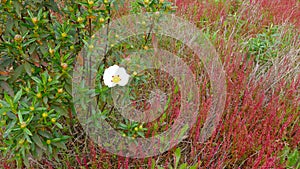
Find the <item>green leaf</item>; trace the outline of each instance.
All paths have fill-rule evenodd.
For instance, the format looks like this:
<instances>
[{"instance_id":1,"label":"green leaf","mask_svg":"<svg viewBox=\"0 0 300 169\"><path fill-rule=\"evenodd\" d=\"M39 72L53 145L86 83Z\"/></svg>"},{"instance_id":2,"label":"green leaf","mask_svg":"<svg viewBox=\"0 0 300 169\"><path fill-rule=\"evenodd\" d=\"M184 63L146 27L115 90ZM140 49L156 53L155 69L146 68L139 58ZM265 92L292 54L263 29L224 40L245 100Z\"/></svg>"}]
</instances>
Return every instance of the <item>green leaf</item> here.
<instances>
[{"instance_id":1,"label":"green leaf","mask_svg":"<svg viewBox=\"0 0 300 169\"><path fill-rule=\"evenodd\" d=\"M14 121L11 121L7 127L7 128L4 134L3 133L3 138L6 138L10 133L12 129L15 125L16 124L16 120L12 120Z\"/></svg>"},{"instance_id":2,"label":"green leaf","mask_svg":"<svg viewBox=\"0 0 300 169\"><path fill-rule=\"evenodd\" d=\"M67 117L68 117L68 114L67 110L64 109L58 106L52 106L53 109L55 109L55 111L59 113L59 114L64 116Z\"/></svg>"},{"instance_id":3,"label":"green leaf","mask_svg":"<svg viewBox=\"0 0 300 169\"><path fill-rule=\"evenodd\" d=\"M7 112L7 115L9 118L15 120L13 119L17 119L16 115L10 112Z\"/></svg>"},{"instance_id":4,"label":"green leaf","mask_svg":"<svg viewBox=\"0 0 300 169\"><path fill-rule=\"evenodd\" d=\"M43 131L39 130L38 133L42 136L46 138L51 138L51 134L49 132L45 131Z\"/></svg>"},{"instance_id":5,"label":"green leaf","mask_svg":"<svg viewBox=\"0 0 300 169\"><path fill-rule=\"evenodd\" d=\"M34 116L35 115L31 114L30 118L27 119L26 122L28 125L30 123ZM30 113L27 111L23 112L24 115L26 112L26 114ZM28 113L27 113L27 112L28 112Z\"/></svg>"},{"instance_id":6,"label":"green leaf","mask_svg":"<svg viewBox=\"0 0 300 169\"><path fill-rule=\"evenodd\" d=\"M6 30L5 34L10 33L7 31L12 30L14 22L14 20L9 14L9 16L6 23Z\"/></svg>"},{"instance_id":7,"label":"green leaf","mask_svg":"<svg viewBox=\"0 0 300 169\"><path fill-rule=\"evenodd\" d=\"M13 90L8 83L4 81L0 81L0 88L1 86L4 90L5 91L11 96L14 97L14 91Z\"/></svg>"},{"instance_id":8,"label":"green leaf","mask_svg":"<svg viewBox=\"0 0 300 169\"><path fill-rule=\"evenodd\" d=\"M58 148L60 148L66 150L67 148L64 143L60 142L52 142L52 144Z\"/></svg>"},{"instance_id":9,"label":"green leaf","mask_svg":"<svg viewBox=\"0 0 300 169\"><path fill-rule=\"evenodd\" d=\"M46 150L46 146L45 148L40 138L37 134L34 134L32 137L33 140L35 144L37 144L41 149Z\"/></svg>"},{"instance_id":10,"label":"green leaf","mask_svg":"<svg viewBox=\"0 0 300 169\"><path fill-rule=\"evenodd\" d=\"M151 169L155 169L156 162L153 158L152 160L152 164Z\"/></svg>"},{"instance_id":11,"label":"green leaf","mask_svg":"<svg viewBox=\"0 0 300 169\"><path fill-rule=\"evenodd\" d=\"M34 152L34 156L37 160L41 160L43 156L43 151L40 147L36 147L35 151ZM45 150L44 149L44 151L45 151Z\"/></svg>"},{"instance_id":12,"label":"green leaf","mask_svg":"<svg viewBox=\"0 0 300 169\"><path fill-rule=\"evenodd\" d=\"M12 97L10 97L5 93L4 92L4 97L7 103L12 107L13 107L13 102L11 98Z\"/></svg>"},{"instance_id":13,"label":"green leaf","mask_svg":"<svg viewBox=\"0 0 300 169\"><path fill-rule=\"evenodd\" d=\"M39 78L35 77L30 77L38 84L42 84L42 82Z\"/></svg>"},{"instance_id":14,"label":"green leaf","mask_svg":"<svg viewBox=\"0 0 300 169\"><path fill-rule=\"evenodd\" d=\"M13 102L16 103L19 101L22 95L22 89L20 89L15 96Z\"/></svg>"},{"instance_id":15,"label":"green leaf","mask_svg":"<svg viewBox=\"0 0 300 169\"><path fill-rule=\"evenodd\" d=\"M49 76L46 70L45 72L41 74L41 79L42 77L43 84L46 84L48 78L47 77Z\"/></svg>"},{"instance_id":16,"label":"green leaf","mask_svg":"<svg viewBox=\"0 0 300 169\"><path fill-rule=\"evenodd\" d=\"M38 13L38 18L40 19L42 16L42 9L40 9Z\"/></svg>"},{"instance_id":17,"label":"green leaf","mask_svg":"<svg viewBox=\"0 0 300 169\"><path fill-rule=\"evenodd\" d=\"M137 2L141 7L145 7L145 5L143 3L139 2Z\"/></svg>"},{"instance_id":18,"label":"green leaf","mask_svg":"<svg viewBox=\"0 0 300 169\"><path fill-rule=\"evenodd\" d=\"M39 107L35 109L37 110L35 111L46 111L48 109L44 107Z\"/></svg>"},{"instance_id":19,"label":"green leaf","mask_svg":"<svg viewBox=\"0 0 300 169\"><path fill-rule=\"evenodd\" d=\"M0 151L4 151L8 149L5 147L0 147Z\"/></svg>"},{"instance_id":20,"label":"green leaf","mask_svg":"<svg viewBox=\"0 0 300 169\"><path fill-rule=\"evenodd\" d=\"M299 153L297 149L296 149L292 152L294 153L291 153L288 157L288 165L289 167L293 167L296 166L297 162L299 162Z\"/></svg>"},{"instance_id":21,"label":"green leaf","mask_svg":"<svg viewBox=\"0 0 300 169\"><path fill-rule=\"evenodd\" d=\"M19 17L20 19L21 17L21 9L22 7L18 1L13 1L14 3L14 8L16 12Z\"/></svg>"},{"instance_id":22,"label":"green leaf","mask_svg":"<svg viewBox=\"0 0 300 169\"><path fill-rule=\"evenodd\" d=\"M69 84L65 84L64 89L65 87L65 89L68 93L68 94L72 95L72 86Z\"/></svg>"},{"instance_id":23,"label":"green leaf","mask_svg":"<svg viewBox=\"0 0 300 169\"><path fill-rule=\"evenodd\" d=\"M49 153L52 154L52 146L50 145L48 145Z\"/></svg>"},{"instance_id":24,"label":"green leaf","mask_svg":"<svg viewBox=\"0 0 300 169\"><path fill-rule=\"evenodd\" d=\"M43 100L43 102L46 106L48 103L48 97L44 97Z\"/></svg>"},{"instance_id":25,"label":"green leaf","mask_svg":"<svg viewBox=\"0 0 300 169\"><path fill-rule=\"evenodd\" d=\"M22 149L22 155L23 161L26 167L29 168L30 166L28 158L26 152L25 154L25 149Z\"/></svg>"},{"instance_id":26,"label":"green leaf","mask_svg":"<svg viewBox=\"0 0 300 169\"><path fill-rule=\"evenodd\" d=\"M44 46L39 46L39 48L44 56L45 55L46 55L48 51L46 47L47 46L42 45ZM41 34L41 36L42 36L42 35Z\"/></svg>"},{"instance_id":27,"label":"green leaf","mask_svg":"<svg viewBox=\"0 0 300 169\"><path fill-rule=\"evenodd\" d=\"M288 146L285 146L283 150L284 151L282 151L280 156L281 156L280 162L282 165L285 161L287 156L288 156L290 149Z\"/></svg>"},{"instance_id":28,"label":"green leaf","mask_svg":"<svg viewBox=\"0 0 300 169\"><path fill-rule=\"evenodd\" d=\"M1 56L0 65L0 70L2 71L6 71L7 68L12 64L14 60L8 56L3 55ZM1 50L1 46L0 48Z\"/></svg>"},{"instance_id":29,"label":"green leaf","mask_svg":"<svg viewBox=\"0 0 300 169\"><path fill-rule=\"evenodd\" d=\"M5 81L10 77L3 76L0 75L0 81ZM0 66L0 71L1 69L1 64Z\"/></svg>"},{"instance_id":30,"label":"green leaf","mask_svg":"<svg viewBox=\"0 0 300 169\"><path fill-rule=\"evenodd\" d=\"M187 163L184 163L180 165L179 168L180 169L187 169Z\"/></svg>"},{"instance_id":31,"label":"green leaf","mask_svg":"<svg viewBox=\"0 0 300 169\"><path fill-rule=\"evenodd\" d=\"M24 71L24 65L21 65L17 67L14 72L11 78L12 83L13 82L17 80L22 74Z\"/></svg>"},{"instance_id":32,"label":"green leaf","mask_svg":"<svg viewBox=\"0 0 300 169\"><path fill-rule=\"evenodd\" d=\"M27 12L32 19L34 17L31 11L29 10L27 10Z\"/></svg>"},{"instance_id":33,"label":"green leaf","mask_svg":"<svg viewBox=\"0 0 300 169\"><path fill-rule=\"evenodd\" d=\"M65 135L61 137L62 140L66 140L72 138L69 136Z\"/></svg>"},{"instance_id":34,"label":"green leaf","mask_svg":"<svg viewBox=\"0 0 300 169\"><path fill-rule=\"evenodd\" d=\"M32 134L28 128L25 128L24 130L26 134L29 134L27 135L32 136Z\"/></svg>"},{"instance_id":35,"label":"green leaf","mask_svg":"<svg viewBox=\"0 0 300 169\"><path fill-rule=\"evenodd\" d=\"M127 129L127 125L126 125L122 123L120 123L119 126L119 128L126 130Z\"/></svg>"},{"instance_id":36,"label":"green leaf","mask_svg":"<svg viewBox=\"0 0 300 169\"><path fill-rule=\"evenodd\" d=\"M25 135L24 136L29 143L33 143L32 142L29 136L27 134Z\"/></svg>"},{"instance_id":37,"label":"green leaf","mask_svg":"<svg viewBox=\"0 0 300 169\"><path fill-rule=\"evenodd\" d=\"M55 124L58 128L63 129L63 126L59 123L56 122Z\"/></svg>"},{"instance_id":38,"label":"green leaf","mask_svg":"<svg viewBox=\"0 0 300 169\"><path fill-rule=\"evenodd\" d=\"M181 157L181 149L179 148L177 148L174 153L175 155L175 160L176 158L175 165L175 169L177 168L179 161Z\"/></svg>"},{"instance_id":39,"label":"green leaf","mask_svg":"<svg viewBox=\"0 0 300 169\"><path fill-rule=\"evenodd\" d=\"M60 11L57 4L54 0L50 0L51 9L56 12L61 13L61 9Z\"/></svg>"},{"instance_id":40,"label":"green leaf","mask_svg":"<svg viewBox=\"0 0 300 169\"><path fill-rule=\"evenodd\" d=\"M0 111L0 115L4 112L6 112L10 110L9 108L1 108ZM1 101L0 104L2 104Z\"/></svg>"},{"instance_id":41,"label":"green leaf","mask_svg":"<svg viewBox=\"0 0 300 169\"><path fill-rule=\"evenodd\" d=\"M145 136L143 135L145 134L141 132L137 132L138 135L144 138Z\"/></svg>"},{"instance_id":42,"label":"green leaf","mask_svg":"<svg viewBox=\"0 0 300 169\"><path fill-rule=\"evenodd\" d=\"M31 69L31 65L27 62L25 62L24 67L26 72L30 77L32 74Z\"/></svg>"},{"instance_id":43,"label":"green leaf","mask_svg":"<svg viewBox=\"0 0 300 169\"><path fill-rule=\"evenodd\" d=\"M29 51L28 51L31 56L37 47L37 45L36 44L32 44L29 48ZM35 41L35 40L34 39L34 41ZM33 60L33 59L32 58L32 60Z\"/></svg>"},{"instance_id":44,"label":"green leaf","mask_svg":"<svg viewBox=\"0 0 300 169\"><path fill-rule=\"evenodd\" d=\"M194 165L189 167L189 169L197 169L198 165L197 163Z\"/></svg>"},{"instance_id":45,"label":"green leaf","mask_svg":"<svg viewBox=\"0 0 300 169\"><path fill-rule=\"evenodd\" d=\"M22 115L20 111L17 112L20 123L23 123L23 119Z\"/></svg>"}]
</instances>

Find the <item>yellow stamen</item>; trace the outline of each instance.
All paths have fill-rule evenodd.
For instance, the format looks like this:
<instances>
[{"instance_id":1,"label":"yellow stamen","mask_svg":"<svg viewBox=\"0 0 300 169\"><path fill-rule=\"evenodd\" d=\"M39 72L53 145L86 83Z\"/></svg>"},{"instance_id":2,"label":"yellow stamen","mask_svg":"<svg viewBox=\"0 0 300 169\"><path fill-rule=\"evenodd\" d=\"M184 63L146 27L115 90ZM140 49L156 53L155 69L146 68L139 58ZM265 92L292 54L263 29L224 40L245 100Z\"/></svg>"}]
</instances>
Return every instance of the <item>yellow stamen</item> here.
<instances>
[{"instance_id":1,"label":"yellow stamen","mask_svg":"<svg viewBox=\"0 0 300 169\"><path fill-rule=\"evenodd\" d=\"M112 76L112 80L110 80L114 83L117 83L121 81L121 77L120 79L119 75L115 75L117 76Z\"/></svg>"}]
</instances>

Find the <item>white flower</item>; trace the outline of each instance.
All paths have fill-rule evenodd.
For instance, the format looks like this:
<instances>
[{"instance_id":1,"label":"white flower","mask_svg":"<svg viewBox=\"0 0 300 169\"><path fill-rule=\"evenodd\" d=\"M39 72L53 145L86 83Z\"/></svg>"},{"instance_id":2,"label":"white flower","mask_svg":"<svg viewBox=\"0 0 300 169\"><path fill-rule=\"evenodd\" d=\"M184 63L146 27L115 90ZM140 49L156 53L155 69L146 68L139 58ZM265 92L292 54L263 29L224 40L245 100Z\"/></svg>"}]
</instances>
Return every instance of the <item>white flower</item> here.
<instances>
[{"instance_id":1,"label":"white flower","mask_svg":"<svg viewBox=\"0 0 300 169\"><path fill-rule=\"evenodd\" d=\"M117 66L119 65L114 65L110 67L106 69L105 69L103 77L104 81L105 82L103 83L109 87L113 87L117 85L124 86L128 83L129 79L130 76L126 73L126 70L122 67Z\"/></svg>"}]
</instances>

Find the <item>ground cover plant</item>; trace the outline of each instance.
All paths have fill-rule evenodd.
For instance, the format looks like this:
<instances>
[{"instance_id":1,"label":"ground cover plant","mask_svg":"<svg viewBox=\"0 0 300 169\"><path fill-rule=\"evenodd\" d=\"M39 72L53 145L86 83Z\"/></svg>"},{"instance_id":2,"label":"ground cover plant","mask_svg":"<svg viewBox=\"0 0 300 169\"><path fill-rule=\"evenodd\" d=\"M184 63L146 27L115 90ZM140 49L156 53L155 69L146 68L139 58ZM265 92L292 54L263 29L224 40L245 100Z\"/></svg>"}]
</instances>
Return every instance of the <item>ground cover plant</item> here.
<instances>
[{"instance_id":1,"label":"ground cover plant","mask_svg":"<svg viewBox=\"0 0 300 169\"><path fill-rule=\"evenodd\" d=\"M49 0L45 1L29 0L18 1L1 0L0 9L0 167L2 168L146 168L300 168L299 146L300 134L299 76L300 40L300 2L296 0L251 0L247 1L233 0L136 0L132 1L102 0L73 0L61 1ZM108 53L97 73L97 87L94 92L98 102L99 110L96 115L106 120L121 134L134 140L138 138L148 138L161 133L171 127L180 113L180 90L175 80L169 75L158 70L151 70L140 73L128 71L133 80L129 85L131 92L128 97L139 110L146 110L153 94L151 89L158 89L165 93L164 113L157 119L149 123L134 122L123 118L117 108L113 106L111 93L113 89L106 86L102 80L105 69L115 64L120 64L121 60L127 57L130 51L135 49L152 50L156 45L177 55L188 65L197 78L201 101L196 123L180 144L157 156L145 158L127 158L110 153L96 143L86 134L78 120L72 97L72 75L76 61L86 61L79 54L84 45L91 50L97 46L89 45L89 41L96 38L94 34L102 27L108 25L112 20L128 14L152 12L163 14L171 13L187 20L197 26L210 41L218 53L226 75L226 89L227 93L225 108L216 130L206 142L199 142L200 132L212 103L211 83L203 64L187 46L175 39L146 32L142 35L129 38L117 44L110 44Z\"/></svg>"}]
</instances>

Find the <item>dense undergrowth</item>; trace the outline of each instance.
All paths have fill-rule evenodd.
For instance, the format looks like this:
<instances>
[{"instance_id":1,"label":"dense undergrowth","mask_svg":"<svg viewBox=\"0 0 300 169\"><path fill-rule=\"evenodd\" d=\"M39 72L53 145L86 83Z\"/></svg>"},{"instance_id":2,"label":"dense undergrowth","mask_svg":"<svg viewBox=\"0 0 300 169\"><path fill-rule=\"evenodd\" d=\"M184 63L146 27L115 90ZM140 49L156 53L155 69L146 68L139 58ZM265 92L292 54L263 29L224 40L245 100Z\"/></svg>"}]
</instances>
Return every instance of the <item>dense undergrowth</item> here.
<instances>
[{"instance_id":1,"label":"dense undergrowth","mask_svg":"<svg viewBox=\"0 0 300 169\"><path fill-rule=\"evenodd\" d=\"M300 138L300 120L299 89L300 83L299 68L300 46L300 2L295 0L277 1L258 0L250 1L204 0L200 1L188 0L177 0L170 3L166 1L104 1L65 1L59 2L51 1L16 1L2 0L0 8L0 118L1 122L0 135L0 164L1 168L87 168L175 168L179 166L186 168L300 168L299 142ZM202 64L191 51L179 42L171 38L157 37L159 46L179 56L188 64L199 80L198 86L200 90L201 104L196 124L181 143L167 152L155 157L140 159L126 158L111 154L93 142L85 133L77 119L72 103L71 78L75 60L81 59L78 54L81 49L99 28L114 19L130 13L157 11L164 13L172 12L196 25L214 45L218 53L226 74L227 94L224 112L216 131L205 143L198 142L202 128L212 101L209 78ZM156 87L169 94L166 111L157 121L146 124L128 121L121 118L117 110L111 105L110 90L100 80L96 91L102 116L123 135L131 137L149 137L162 132L171 126L179 111L178 97L180 99L174 80L169 75L154 71L135 75L131 96L143 100L149 98L149 90ZM124 56L119 56L118 51L131 50L132 46L126 42L122 45L111 46L110 55L99 69L100 78L105 68L119 62ZM153 48L151 36L146 35L130 39L137 45L133 48ZM147 109L147 103L142 101L134 104L141 109ZM183 49L183 54L177 54Z\"/></svg>"}]
</instances>

